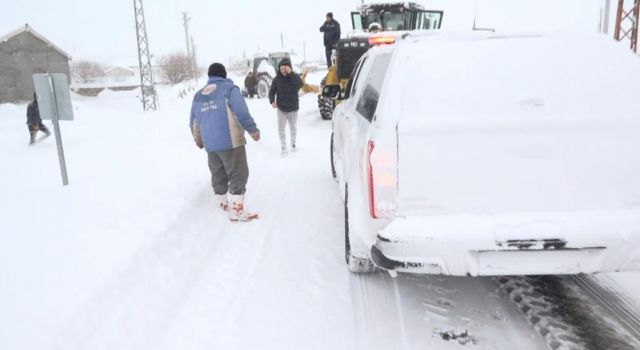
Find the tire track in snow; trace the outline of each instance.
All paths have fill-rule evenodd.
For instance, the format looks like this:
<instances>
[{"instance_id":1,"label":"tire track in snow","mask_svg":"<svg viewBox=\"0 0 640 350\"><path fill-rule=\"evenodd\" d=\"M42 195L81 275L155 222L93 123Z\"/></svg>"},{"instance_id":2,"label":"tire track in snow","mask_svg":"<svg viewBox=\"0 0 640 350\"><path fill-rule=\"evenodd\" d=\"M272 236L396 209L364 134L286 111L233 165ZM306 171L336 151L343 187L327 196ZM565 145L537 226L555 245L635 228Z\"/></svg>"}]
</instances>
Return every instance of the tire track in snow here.
<instances>
[{"instance_id":1,"label":"tire track in snow","mask_svg":"<svg viewBox=\"0 0 640 350\"><path fill-rule=\"evenodd\" d=\"M625 329L615 322L615 317L607 309L597 302L590 293L585 293L583 283L575 283L575 276L522 276L496 278L502 289L518 307L538 333L546 339L548 347L553 350L559 349L614 350L634 350L640 348L640 342L636 341Z\"/></svg>"},{"instance_id":2,"label":"tire track in snow","mask_svg":"<svg viewBox=\"0 0 640 350\"><path fill-rule=\"evenodd\" d=\"M570 277L575 283L594 300L611 314L619 324L623 326L629 334L633 336L638 342L638 346L640 346L640 308L628 298L622 294L616 291L610 286L595 276L582 274Z\"/></svg>"},{"instance_id":3,"label":"tire track in snow","mask_svg":"<svg viewBox=\"0 0 640 350\"><path fill-rule=\"evenodd\" d=\"M259 170L253 172L249 195L251 199L247 207L252 210L259 206L250 203L270 203L264 211L258 210L260 218L252 223L233 223L224 235L235 238L227 240L220 250L219 264L208 266L204 272L203 277L195 287L197 293L182 311L181 320L176 323L190 323L189 329L181 328L175 332L179 333L166 335L167 341L158 341L158 348L171 349L177 347L184 347L185 343L177 344L169 344L168 339L189 339L195 342L185 348L233 348L234 338L246 337L246 334L235 334L243 326L237 324L237 318L249 294L254 292L252 285L258 269L266 254L273 251L269 246L273 237L281 231L276 229L281 223L276 211L287 206L287 198L292 197L291 189L287 186L279 187L284 184L288 184L291 176L287 168L294 165L286 165L283 173L279 178L279 185L270 184L274 176L268 173L273 171L274 167L268 167L268 157L258 157L259 161L253 166ZM225 302L212 302L214 300Z\"/></svg>"},{"instance_id":4,"label":"tire track in snow","mask_svg":"<svg viewBox=\"0 0 640 350\"><path fill-rule=\"evenodd\" d=\"M371 349L372 347L369 341L368 317L367 312L370 308L368 301L368 296L366 292L366 276L362 275L353 275L349 279L353 312L355 336L354 340L356 349Z\"/></svg>"},{"instance_id":5,"label":"tire track in snow","mask_svg":"<svg viewBox=\"0 0 640 350\"><path fill-rule=\"evenodd\" d=\"M405 309L397 278L389 277L386 272L381 271L371 274L352 274L349 279L351 292L355 334L356 349L386 349L390 347L407 350L412 349L408 343L409 338L406 329L406 317L403 310ZM372 340L372 334L378 335Z\"/></svg>"},{"instance_id":6,"label":"tire track in snow","mask_svg":"<svg viewBox=\"0 0 640 350\"><path fill-rule=\"evenodd\" d=\"M234 298L228 303L226 308L222 311L221 324L228 325L233 314L233 311L237 309L239 301L243 299L249 291L248 287L255 274L257 267L267 251L265 248L269 241L271 234L276 231L277 221L271 218L267 219L263 216L257 221L261 224L258 230L254 229L258 238L257 243L250 246L243 244L246 248L245 251L250 251L252 254L244 254L251 257L247 268L243 273L244 277L236 288L239 292L234 294ZM264 203L268 202L267 199L273 201L274 197L269 195L272 193L266 183L266 177L262 176L258 183L261 184L255 192L255 196L256 200L260 200ZM285 200L289 193L288 187L287 190L281 193L278 197L274 207L279 208L283 207ZM285 183L289 180L290 176L288 172L286 174ZM266 220L267 228L263 228ZM256 242L256 240L250 240L250 242ZM263 164L267 162L263 159ZM236 242L241 242L237 239Z\"/></svg>"},{"instance_id":7,"label":"tire track in snow","mask_svg":"<svg viewBox=\"0 0 640 350\"><path fill-rule=\"evenodd\" d=\"M226 315L246 286L260 258L255 252L262 252L267 238L256 223L229 223L224 213L218 211L213 204L211 190L208 185L196 198L195 202L183 211L176 221L154 239L152 243L142 248L134 257L128 268L118 273L98 295L91 299L83 310L72 320L63 334L80 334L85 335L80 339L63 338L59 340L60 348L68 348L65 344L71 341L80 348L108 348L107 343L120 348L146 348L149 344L158 342L154 335L167 333L177 314L197 288L201 277L211 275L209 268L215 266L215 277L226 282L223 287L218 287L210 296L220 301L215 305L226 305L215 314ZM257 188L265 188L266 179L257 176ZM260 240L246 239L246 235L259 236ZM122 334L129 334L120 340L114 339ZM139 324L140 320L152 320L146 324ZM239 230L244 237L234 236ZM261 166L267 162L262 158ZM277 223L271 222L271 228Z\"/></svg>"}]
</instances>

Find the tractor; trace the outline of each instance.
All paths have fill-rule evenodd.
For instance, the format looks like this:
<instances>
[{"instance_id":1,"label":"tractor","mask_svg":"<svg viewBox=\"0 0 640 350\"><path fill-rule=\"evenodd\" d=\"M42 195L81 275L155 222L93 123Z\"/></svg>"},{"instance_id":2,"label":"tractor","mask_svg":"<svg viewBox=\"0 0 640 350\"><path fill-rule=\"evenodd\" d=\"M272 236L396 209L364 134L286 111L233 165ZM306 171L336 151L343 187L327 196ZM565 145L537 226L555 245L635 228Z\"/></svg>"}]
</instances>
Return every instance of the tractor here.
<instances>
[{"instance_id":1,"label":"tractor","mask_svg":"<svg viewBox=\"0 0 640 350\"><path fill-rule=\"evenodd\" d=\"M252 71L256 79L257 84L256 89L257 95L259 98L263 98L267 97L270 89L273 78L275 78L277 68L280 61L285 58L290 58L289 52L273 52L275 53L270 53L266 56L258 56L254 57Z\"/></svg>"},{"instance_id":2,"label":"tractor","mask_svg":"<svg viewBox=\"0 0 640 350\"><path fill-rule=\"evenodd\" d=\"M332 97L346 88L351 73L357 62L369 48L379 45L393 44L397 38L409 31L420 30L429 30L440 29L444 11L435 11L427 10L420 5L412 2L404 3L371 4L363 5L356 11L351 13L353 32L349 34L347 38L339 40L333 56L333 63L326 76L322 81L320 86L322 93L318 97L318 105L322 119L331 120L334 108L338 102Z\"/></svg>"}]
</instances>

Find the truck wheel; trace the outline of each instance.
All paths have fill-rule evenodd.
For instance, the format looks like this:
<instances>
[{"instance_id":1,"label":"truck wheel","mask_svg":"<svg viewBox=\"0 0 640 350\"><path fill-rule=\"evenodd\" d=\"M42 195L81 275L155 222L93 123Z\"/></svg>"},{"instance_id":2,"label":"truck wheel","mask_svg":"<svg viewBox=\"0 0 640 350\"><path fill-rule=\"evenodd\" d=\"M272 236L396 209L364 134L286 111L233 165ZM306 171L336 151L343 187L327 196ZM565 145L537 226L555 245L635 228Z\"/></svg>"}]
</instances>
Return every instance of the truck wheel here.
<instances>
[{"instance_id":1,"label":"truck wheel","mask_svg":"<svg viewBox=\"0 0 640 350\"><path fill-rule=\"evenodd\" d=\"M330 153L331 169L332 175L335 180L337 177L336 169L335 169L334 150L334 136L333 132L332 132L330 140Z\"/></svg>"},{"instance_id":2,"label":"truck wheel","mask_svg":"<svg viewBox=\"0 0 640 350\"><path fill-rule=\"evenodd\" d=\"M344 215L345 221L345 259L347 266L348 270L353 273L371 273L376 271L376 267L370 257L362 257L353 255L352 250L352 245L350 235L349 210L348 207L348 184L345 188Z\"/></svg>"}]
</instances>

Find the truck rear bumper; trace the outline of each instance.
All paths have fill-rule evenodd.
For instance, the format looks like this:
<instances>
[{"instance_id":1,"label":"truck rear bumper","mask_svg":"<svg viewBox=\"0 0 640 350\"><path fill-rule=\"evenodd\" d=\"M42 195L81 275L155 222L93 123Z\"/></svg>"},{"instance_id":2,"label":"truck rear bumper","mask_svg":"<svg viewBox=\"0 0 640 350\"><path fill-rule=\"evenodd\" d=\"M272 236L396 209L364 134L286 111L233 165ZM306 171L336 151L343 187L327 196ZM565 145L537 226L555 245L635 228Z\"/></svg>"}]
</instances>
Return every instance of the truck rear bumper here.
<instances>
[{"instance_id":1,"label":"truck rear bumper","mask_svg":"<svg viewBox=\"0 0 640 350\"><path fill-rule=\"evenodd\" d=\"M630 270L640 270L640 210L611 210L556 213L534 213L491 215L468 215L412 216L395 219L379 232L375 243L371 249L371 255L375 264L383 269L414 273L475 276L494 275L572 274Z\"/></svg>"}]
</instances>

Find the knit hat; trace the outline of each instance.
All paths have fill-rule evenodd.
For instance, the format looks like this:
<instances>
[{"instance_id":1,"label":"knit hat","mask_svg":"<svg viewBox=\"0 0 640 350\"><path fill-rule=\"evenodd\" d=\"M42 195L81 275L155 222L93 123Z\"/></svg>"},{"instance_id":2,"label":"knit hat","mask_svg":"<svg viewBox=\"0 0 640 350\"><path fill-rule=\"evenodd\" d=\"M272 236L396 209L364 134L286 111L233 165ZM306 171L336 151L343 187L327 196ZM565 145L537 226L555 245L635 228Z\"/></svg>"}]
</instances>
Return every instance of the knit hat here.
<instances>
[{"instance_id":1,"label":"knit hat","mask_svg":"<svg viewBox=\"0 0 640 350\"><path fill-rule=\"evenodd\" d=\"M288 58L284 58L279 62L278 67L285 66L293 67L290 59Z\"/></svg>"},{"instance_id":2,"label":"knit hat","mask_svg":"<svg viewBox=\"0 0 640 350\"><path fill-rule=\"evenodd\" d=\"M227 77L227 73L225 68L223 64L218 63L214 63L209 66L208 72L208 76L210 77L214 77L215 76L225 78Z\"/></svg>"},{"instance_id":3,"label":"knit hat","mask_svg":"<svg viewBox=\"0 0 640 350\"><path fill-rule=\"evenodd\" d=\"M325 15L328 17L332 19L333 19L333 13L331 12L329 12Z\"/></svg>"}]
</instances>

